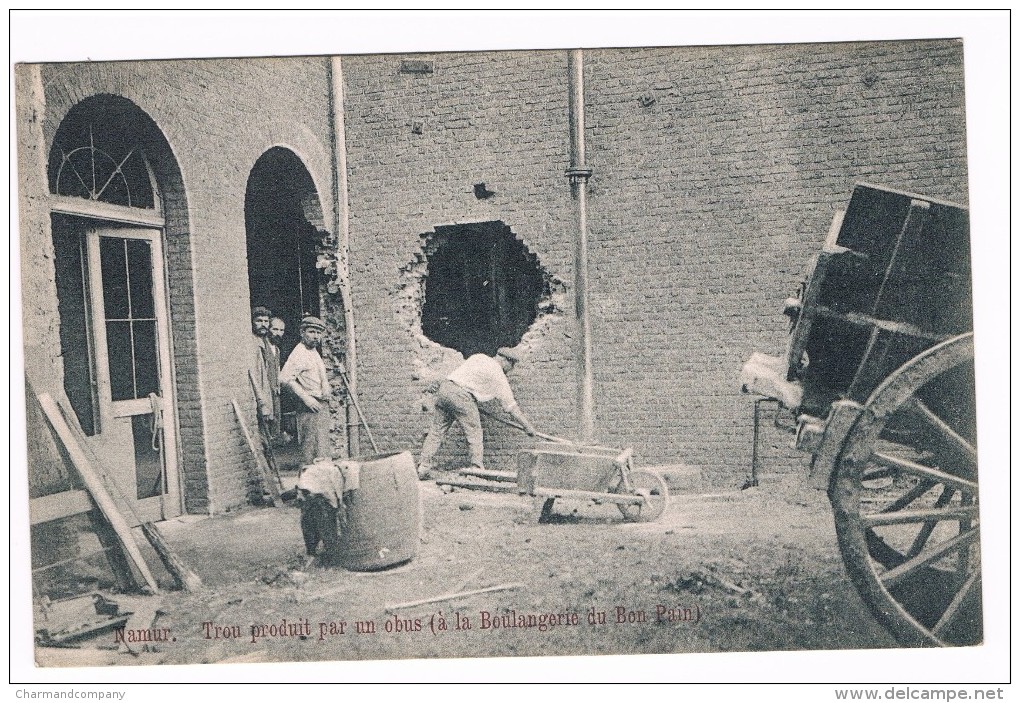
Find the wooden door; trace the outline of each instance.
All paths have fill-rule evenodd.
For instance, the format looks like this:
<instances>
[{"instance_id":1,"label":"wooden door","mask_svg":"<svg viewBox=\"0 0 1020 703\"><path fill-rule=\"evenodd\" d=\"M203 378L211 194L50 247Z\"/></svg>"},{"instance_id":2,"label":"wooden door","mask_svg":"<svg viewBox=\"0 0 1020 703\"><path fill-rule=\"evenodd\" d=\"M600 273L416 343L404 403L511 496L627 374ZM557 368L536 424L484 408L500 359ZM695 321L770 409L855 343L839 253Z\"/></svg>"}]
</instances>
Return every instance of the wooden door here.
<instances>
[{"instance_id":1,"label":"wooden door","mask_svg":"<svg viewBox=\"0 0 1020 703\"><path fill-rule=\"evenodd\" d=\"M174 410L169 325L161 235L158 229L101 226L89 229L86 239L88 261L91 315L95 346L95 364L99 418L98 431L88 439L142 522L164 519L182 514L177 462L177 440Z\"/></svg>"}]
</instances>

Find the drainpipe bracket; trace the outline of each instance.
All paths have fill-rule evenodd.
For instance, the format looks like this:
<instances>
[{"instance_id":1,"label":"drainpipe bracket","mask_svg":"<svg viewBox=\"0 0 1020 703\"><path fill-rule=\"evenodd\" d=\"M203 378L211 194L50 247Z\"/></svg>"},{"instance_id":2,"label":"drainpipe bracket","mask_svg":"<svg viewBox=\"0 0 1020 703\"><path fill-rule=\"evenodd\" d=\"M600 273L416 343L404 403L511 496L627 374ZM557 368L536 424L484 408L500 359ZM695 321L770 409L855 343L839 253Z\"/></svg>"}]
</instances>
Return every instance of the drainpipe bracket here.
<instances>
[{"instance_id":1,"label":"drainpipe bracket","mask_svg":"<svg viewBox=\"0 0 1020 703\"><path fill-rule=\"evenodd\" d=\"M572 168L566 169L565 174L568 178L575 179L579 179L581 178L586 179L592 176L593 172L591 169L579 168Z\"/></svg>"}]
</instances>

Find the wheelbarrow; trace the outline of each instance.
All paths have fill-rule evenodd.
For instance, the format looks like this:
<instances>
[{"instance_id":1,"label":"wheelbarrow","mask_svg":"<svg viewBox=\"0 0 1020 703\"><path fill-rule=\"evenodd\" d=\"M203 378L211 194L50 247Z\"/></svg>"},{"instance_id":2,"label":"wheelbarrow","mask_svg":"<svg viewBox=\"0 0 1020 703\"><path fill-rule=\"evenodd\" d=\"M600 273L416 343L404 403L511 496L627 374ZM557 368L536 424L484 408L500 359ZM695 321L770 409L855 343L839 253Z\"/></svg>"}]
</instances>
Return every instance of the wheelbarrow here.
<instances>
[{"instance_id":1,"label":"wheelbarrow","mask_svg":"<svg viewBox=\"0 0 1020 703\"><path fill-rule=\"evenodd\" d=\"M521 451L518 455L517 482L518 493L545 498L541 516L548 519L556 499L588 501L598 504L616 504L626 521L655 521L665 512L669 501L668 486L661 476L649 470L633 468L633 448L619 450L610 448L575 444L559 438L551 438L558 441L542 443L534 449Z\"/></svg>"},{"instance_id":2,"label":"wheelbarrow","mask_svg":"<svg viewBox=\"0 0 1020 703\"><path fill-rule=\"evenodd\" d=\"M517 472L469 468L457 472L462 477L485 479L484 484L447 480L436 481L440 485L456 488L476 489L545 498L541 519L549 518L556 499L616 504L626 521L655 521L665 512L669 501L668 485L661 476L649 470L633 468L633 448L620 449L580 444L556 436L535 432L535 436L546 441L534 448L521 451L517 456ZM481 410L482 414L502 424L524 431L522 426Z\"/></svg>"}]
</instances>

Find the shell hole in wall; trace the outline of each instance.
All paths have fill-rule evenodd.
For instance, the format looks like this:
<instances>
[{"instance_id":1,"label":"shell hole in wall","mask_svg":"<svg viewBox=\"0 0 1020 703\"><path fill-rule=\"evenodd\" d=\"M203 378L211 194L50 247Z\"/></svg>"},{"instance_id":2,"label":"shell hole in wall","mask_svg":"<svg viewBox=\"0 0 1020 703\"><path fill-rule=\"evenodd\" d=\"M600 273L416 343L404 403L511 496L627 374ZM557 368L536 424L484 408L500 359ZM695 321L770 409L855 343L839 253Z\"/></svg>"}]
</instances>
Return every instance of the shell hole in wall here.
<instances>
[{"instance_id":1,"label":"shell hole in wall","mask_svg":"<svg viewBox=\"0 0 1020 703\"><path fill-rule=\"evenodd\" d=\"M460 352L466 357L478 353L493 355L500 346L516 346L538 315L540 302L547 293L546 276L538 260L504 223L497 221L438 227L426 248L428 269L424 282L424 299L421 315L422 331L432 341Z\"/></svg>"}]
</instances>

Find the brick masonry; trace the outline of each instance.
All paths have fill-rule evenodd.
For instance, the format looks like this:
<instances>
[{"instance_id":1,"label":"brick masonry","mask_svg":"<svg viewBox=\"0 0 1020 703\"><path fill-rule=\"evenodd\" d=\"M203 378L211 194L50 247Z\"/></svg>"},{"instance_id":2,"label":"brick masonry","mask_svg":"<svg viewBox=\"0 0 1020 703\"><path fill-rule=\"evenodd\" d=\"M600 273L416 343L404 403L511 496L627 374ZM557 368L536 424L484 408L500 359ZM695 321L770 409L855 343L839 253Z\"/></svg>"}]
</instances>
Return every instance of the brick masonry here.
<instances>
[{"instance_id":1,"label":"brick masonry","mask_svg":"<svg viewBox=\"0 0 1020 703\"><path fill-rule=\"evenodd\" d=\"M187 511L224 510L244 502L252 474L251 460L229 402L236 397L255 423L246 372L236 353L250 340L244 209L245 187L251 169L261 154L276 145L295 151L314 178L325 211L332 212L328 128L328 62L320 58L258 60L167 61L19 66L18 74L27 85L33 71L41 71L40 84L47 86L34 105L18 103L22 134L30 135L33 115L42 125L30 167L22 170L22 184L40 199L46 198L45 159L60 123L75 104L101 94L125 97L150 118L167 146L154 165L165 198L167 252L183 474ZM25 312L26 340L45 334L46 359L60 352L51 259L32 255L51 248L48 218L37 213L22 231L23 273L27 293L38 286L39 294Z\"/></svg>"},{"instance_id":2,"label":"brick masonry","mask_svg":"<svg viewBox=\"0 0 1020 703\"><path fill-rule=\"evenodd\" d=\"M732 483L750 472L753 400L738 393L739 367L754 350L782 353L788 328L780 309L826 235L834 211L844 206L857 179L967 202L962 46L954 40L888 43L585 51L587 161L594 173L589 185L590 279L598 440L613 446L633 445L640 463L690 463L715 482ZM352 270L364 404L388 446L417 446L427 419L409 420L421 399L420 367L435 371L454 362L392 314L399 272L434 225L475 220L502 220L536 253L547 272L566 283L568 304L573 294L573 207L564 173L568 163L566 52L416 55L435 64L432 75L401 75L399 55L344 59L351 204ZM515 372L519 399L541 428L555 434L575 434L575 324L570 304L525 343L525 361ZM759 445L764 472L789 471L802 464L786 437L765 423ZM503 468L522 439L490 423L486 460ZM480 180L496 188L497 196L481 202L472 197L471 184Z\"/></svg>"},{"instance_id":3,"label":"brick masonry","mask_svg":"<svg viewBox=\"0 0 1020 703\"><path fill-rule=\"evenodd\" d=\"M686 463L717 483L733 485L750 471L753 399L739 395L738 369L752 351L782 352L788 328L780 310L858 179L966 203L967 197L962 46L954 40L881 43L585 51L587 161L594 174L589 184L590 284L598 440L614 446L633 446L641 464ZM538 257L553 294L520 346L524 359L512 378L519 400L544 432L576 436L578 327L573 308L576 207L564 172L568 165L567 53L546 51L467 54L352 56L342 60L350 211L350 271L358 353L360 401L381 449L418 449L427 426L427 388L460 360L423 336L416 316L428 263L422 251L438 226L500 220ZM59 379L60 363L44 162L57 128L74 104L101 94L125 97L152 121L165 145L154 161L165 199L178 410L188 511L224 510L245 501L252 467L229 403L235 397L252 413L245 371L236 352L249 341L244 199L250 168L273 145L297 153L315 183L327 229L333 230L329 60L314 58L21 65L16 69L26 362L38 376ZM803 464L784 435L766 426L761 437L761 471L776 476ZM488 465L506 469L525 438L486 420ZM432 62L433 73L401 73L406 57ZM327 298L322 309L341 328L341 306ZM496 194L476 199L472 186L482 181ZM451 442L448 460L464 449Z\"/></svg>"}]
</instances>

